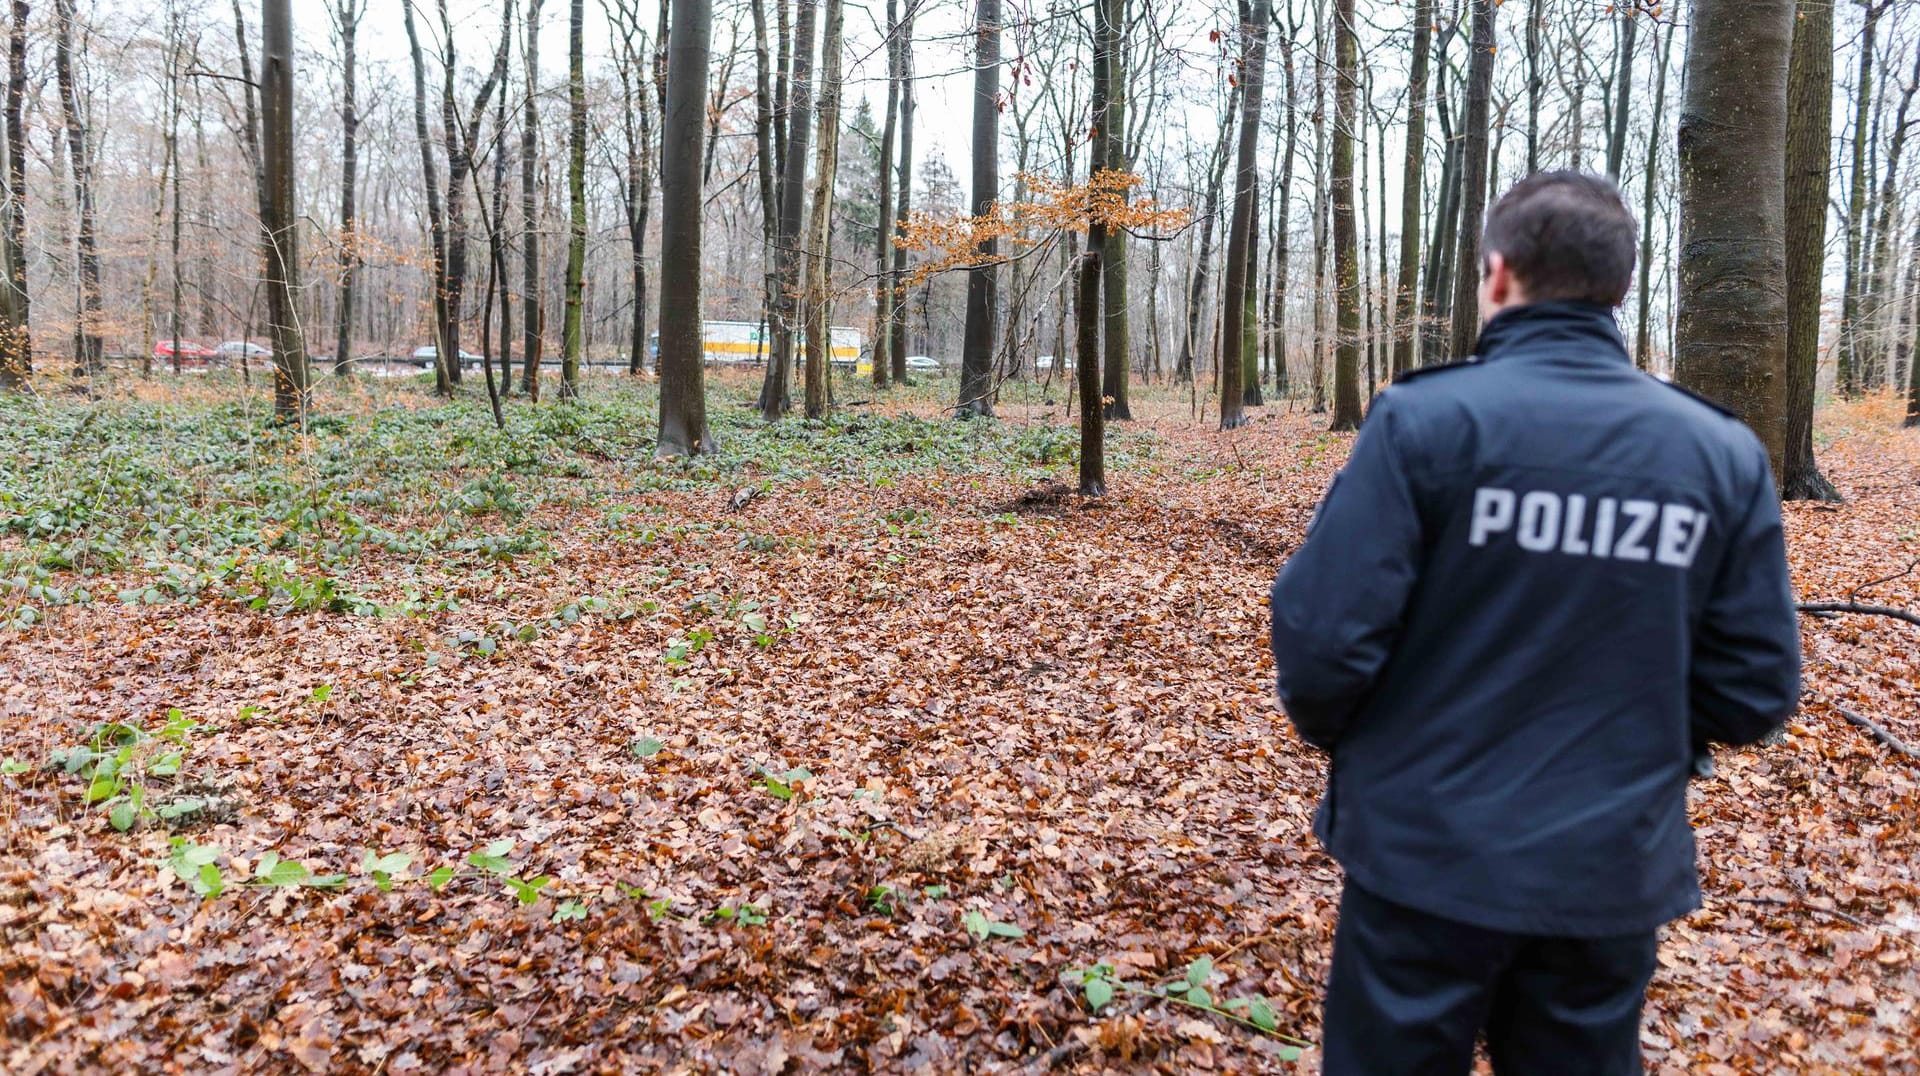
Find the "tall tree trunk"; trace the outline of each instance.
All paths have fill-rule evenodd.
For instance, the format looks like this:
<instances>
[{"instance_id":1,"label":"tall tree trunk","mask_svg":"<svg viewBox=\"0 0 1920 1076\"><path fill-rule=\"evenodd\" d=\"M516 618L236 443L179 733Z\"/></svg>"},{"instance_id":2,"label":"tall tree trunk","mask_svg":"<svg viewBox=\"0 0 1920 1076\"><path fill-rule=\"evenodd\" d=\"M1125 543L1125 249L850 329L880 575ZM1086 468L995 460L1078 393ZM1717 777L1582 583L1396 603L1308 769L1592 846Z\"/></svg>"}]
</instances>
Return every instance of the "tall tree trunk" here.
<instances>
[{"instance_id":1,"label":"tall tree trunk","mask_svg":"<svg viewBox=\"0 0 1920 1076\"><path fill-rule=\"evenodd\" d=\"M1907 400L1903 425L1908 428L1920 427L1920 212L1914 216L1914 233L1907 277L1908 304L1905 330L1902 334L1902 341L1907 353Z\"/></svg>"},{"instance_id":2,"label":"tall tree trunk","mask_svg":"<svg viewBox=\"0 0 1920 1076\"><path fill-rule=\"evenodd\" d=\"M413 18L413 3L405 3L403 7L403 18L409 42L414 78L414 126L421 154L424 191L428 207L436 355L436 391L442 395L452 395L452 384L447 371L448 342L445 335L448 295L445 287L447 239L446 216L441 199L434 148L427 122L424 60Z\"/></svg>"},{"instance_id":3,"label":"tall tree trunk","mask_svg":"<svg viewBox=\"0 0 1920 1076\"><path fill-rule=\"evenodd\" d=\"M1210 161L1208 181L1199 223L1200 235L1188 298L1184 334L1174 376L1182 382L1191 383L1194 377L1195 352L1199 342L1201 317L1208 287L1215 224L1219 214L1219 203L1239 107L1240 83L1237 79L1229 91L1221 115L1219 135Z\"/></svg>"},{"instance_id":4,"label":"tall tree trunk","mask_svg":"<svg viewBox=\"0 0 1920 1076\"><path fill-rule=\"evenodd\" d=\"M1870 170L1869 151L1869 125L1873 102L1874 52L1879 21L1892 0L1856 0L1864 10L1864 24L1859 51L1858 79L1855 91L1855 111L1852 141L1850 189L1845 221L1846 235L1842 306L1839 334L1837 389L1842 396L1856 395L1862 387L1862 311L1861 294L1864 284L1862 259L1868 214L1867 202Z\"/></svg>"},{"instance_id":5,"label":"tall tree trunk","mask_svg":"<svg viewBox=\"0 0 1920 1076\"><path fill-rule=\"evenodd\" d=\"M365 0L338 0L334 10L337 28L341 38L343 83L341 102L342 175L340 225L340 281L337 300L334 369L335 376L350 376L355 284L360 260L356 215L356 187L358 175L358 117L356 91L356 37L360 20L365 11Z\"/></svg>"},{"instance_id":6,"label":"tall tree trunk","mask_svg":"<svg viewBox=\"0 0 1920 1076\"><path fill-rule=\"evenodd\" d=\"M1417 0L1414 16L1414 30L1408 94L1408 114L1403 162L1399 275L1396 290L1392 374L1395 378L1414 367L1419 254L1426 144L1426 106L1428 94L1428 64L1434 0ZM1533 49L1529 48L1529 172L1535 169L1538 100ZM1528 32L1530 47L1538 33L1530 20Z\"/></svg>"},{"instance_id":7,"label":"tall tree trunk","mask_svg":"<svg viewBox=\"0 0 1920 1076\"><path fill-rule=\"evenodd\" d=\"M1270 10L1268 0L1239 0L1244 61L1240 73L1244 83L1232 221L1229 232L1220 333L1220 369L1221 429L1231 429L1244 425L1242 335L1234 331L1244 310L1248 285L1248 256L1257 188L1257 155L1261 121L1267 28Z\"/></svg>"},{"instance_id":8,"label":"tall tree trunk","mask_svg":"<svg viewBox=\"0 0 1920 1076\"><path fill-rule=\"evenodd\" d=\"M1123 229L1108 229L1100 260L1103 291L1103 362L1102 391L1106 402L1104 416L1107 420L1132 420L1128 395L1130 349L1127 286L1127 235ZM1104 126L1107 130L1105 168L1115 172L1130 172L1132 168L1126 134L1125 113L1128 77L1126 68L1128 0L1095 0L1107 7L1107 21L1112 30L1112 46L1109 56L1109 98ZM1258 378L1253 381L1253 392L1258 392Z\"/></svg>"},{"instance_id":9,"label":"tall tree trunk","mask_svg":"<svg viewBox=\"0 0 1920 1076\"><path fill-rule=\"evenodd\" d=\"M1812 438L1819 360L1822 298L1831 160L1832 88L1834 31L1833 0L1798 0L1787 80L1785 167L1786 410L1782 469L1778 479L1785 499L1836 501L1839 493L1818 469ZM1642 309L1646 307L1644 271ZM1643 312L1642 348L1646 335Z\"/></svg>"},{"instance_id":10,"label":"tall tree trunk","mask_svg":"<svg viewBox=\"0 0 1920 1076\"><path fill-rule=\"evenodd\" d=\"M885 112L881 141L877 155L879 194L880 199L876 219L875 315L871 356L871 377L874 388L885 389L889 384L889 351L894 289L890 271L892 240L895 228L894 189L889 173L893 164L895 139L898 125L899 79L898 0L886 0L885 11L886 44L888 57Z\"/></svg>"},{"instance_id":11,"label":"tall tree trunk","mask_svg":"<svg viewBox=\"0 0 1920 1076\"><path fill-rule=\"evenodd\" d=\"M703 331L700 289L702 233L701 165L704 156L706 88L711 52L712 0L672 0L667 79L666 120L662 130L662 227L659 332L660 426L655 455L666 457L711 453L717 449L708 429L704 388Z\"/></svg>"},{"instance_id":12,"label":"tall tree trunk","mask_svg":"<svg viewBox=\"0 0 1920 1076\"><path fill-rule=\"evenodd\" d=\"M1877 208L1872 234L1872 248L1862 294L1862 318L1867 324L1880 323L1889 331L1871 330L1863 356L1858 354L1859 375L1864 381L1872 368L1885 370L1886 384L1899 391L1887 338L1897 327L1898 318L1890 316L1897 304L1895 284L1895 212L1900 199L1899 183L1901 162L1911 123L1909 115L1916 91L1920 91L1920 42L1916 43L1913 71L1902 89L1884 158L1883 181L1876 200Z\"/></svg>"},{"instance_id":13,"label":"tall tree trunk","mask_svg":"<svg viewBox=\"0 0 1920 1076\"><path fill-rule=\"evenodd\" d=\"M1542 9L1545 0L1529 0L1528 20L1525 30L1526 88L1527 102L1527 159L1526 172L1530 175L1539 171L1539 118L1543 84L1539 66L1539 54L1541 43L1541 31L1545 21Z\"/></svg>"},{"instance_id":14,"label":"tall tree trunk","mask_svg":"<svg viewBox=\"0 0 1920 1076\"><path fill-rule=\"evenodd\" d=\"M998 195L999 172L997 150L1000 68L1000 0L976 0L976 41L972 144L972 213L979 218L993 212ZM991 416L994 402L992 351L995 329L998 240L991 235L976 248L983 261L968 272L960 384L956 412L959 417ZM1120 135L1109 120L1095 118L1108 145ZM1102 164L1111 163L1110 151Z\"/></svg>"},{"instance_id":15,"label":"tall tree trunk","mask_svg":"<svg viewBox=\"0 0 1920 1076\"><path fill-rule=\"evenodd\" d=\"M305 339L295 298L300 285L294 143L294 59L290 0L264 0L262 10L261 106L263 162L267 188L267 214L263 227L269 257L264 284L267 294L268 324L274 352L274 413L279 421L304 425L309 386Z\"/></svg>"},{"instance_id":16,"label":"tall tree trunk","mask_svg":"<svg viewBox=\"0 0 1920 1076\"><path fill-rule=\"evenodd\" d=\"M1607 150L1607 175L1617 182L1621 176L1627 133L1633 58L1639 15L1637 3L1628 3L1617 16L1624 20L1618 30L1618 51L1614 81L1615 98Z\"/></svg>"},{"instance_id":17,"label":"tall tree trunk","mask_svg":"<svg viewBox=\"0 0 1920 1076\"><path fill-rule=\"evenodd\" d=\"M1297 80L1294 60L1298 23L1290 18L1283 46L1283 72L1285 97L1284 146L1281 152L1278 219L1274 221L1273 279L1269 307L1270 331L1273 337L1273 365L1277 396L1284 401L1289 397L1291 389L1288 367L1288 348L1286 305L1289 288L1291 261L1289 222L1298 133L1297 112Z\"/></svg>"},{"instance_id":18,"label":"tall tree trunk","mask_svg":"<svg viewBox=\"0 0 1920 1076\"><path fill-rule=\"evenodd\" d=\"M1445 86L1445 42L1453 35L1450 31L1443 35L1438 51L1440 56L1436 81L1439 90L1435 98L1436 114L1442 133L1443 157L1423 278L1421 333L1419 363L1424 366L1448 361L1445 353L1449 336L1446 321L1451 302L1451 251L1459 217L1461 141L1455 137L1450 120L1451 97Z\"/></svg>"},{"instance_id":19,"label":"tall tree trunk","mask_svg":"<svg viewBox=\"0 0 1920 1076\"><path fill-rule=\"evenodd\" d=\"M815 176L807 243L803 308L807 351L804 407L808 419L819 419L825 416L829 401L832 351L829 281L831 260L832 213L838 158L842 82L843 0L826 0L825 23L822 47Z\"/></svg>"},{"instance_id":20,"label":"tall tree trunk","mask_svg":"<svg viewBox=\"0 0 1920 1076\"><path fill-rule=\"evenodd\" d=\"M761 362L767 326L766 321L775 283L774 262L780 198L777 185L778 159L775 154L775 106L771 53L767 31L766 0L749 0L748 7L753 24L755 55L755 166L761 221L761 300L759 328L754 359Z\"/></svg>"},{"instance_id":21,"label":"tall tree trunk","mask_svg":"<svg viewBox=\"0 0 1920 1076\"><path fill-rule=\"evenodd\" d=\"M1358 378L1360 318L1359 271L1354 201L1356 197L1353 129L1356 121L1356 71L1357 43L1353 24L1355 0L1337 0L1335 14L1335 117L1332 148L1331 191L1336 299L1336 354L1331 431L1357 430L1363 417Z\"/></svg>"},{"instance_id":22,"label":"tall tree trunk","mask_svg":"<svg viewBox=\"0 0 1920 1076\"><path fill-rule=\"evenodd\" d=\"M1478 338L1477 298L1480 273L1480 241L1487 196L1488 135L1491 84L1495 57L1494 32L1495 0L1469 0L1472 23L1461 167L1462 197L1451 321L1451 355L1463 360L1472 350Z\"/></svg>"},{"instance_id":23,"label":"tall tree trunk","mask_svg":"<svg viewBox=\"0 0 1920 1076\"><path fill-rule=\"evenodd\" d=\"M1786 336L1788 325L1785 231L1786 102L1789 47L1794 21L1793 0L1695 0L1679 131L1680 262L1675 379L1738 412L1768 448L1776 475L1782 473L1786 426Z\"/></svg>"},{"instance_id":24,"label":"tall tree trunk","mask_svg":"<svg viewBox=\"0 0 1920 1076\"><path fill-rule=\"evenodd\" d=\"M101 271L97 243L93 181L88 143L73 67L73 26L75 19L75 0L55 0L58 25L55 54L57 83L60 95L77 213L77 262L80 302L75 332L76 374L87 377L104 369L104 347L101 332Z\"/></svg>"},{"instance_id":25,"label":"tall tree trunk","mask_svg":"<svg viewBox=\"0 0 1920 1076\"><path fill-rule=\"evenodd\" d=\"M538 34L540 11L544 0L529 0L525 21L523 58L525 66L521 126L520 192L521 196L523 364L522 383L531 400L538 401L540 388L540 365L544 332L544 317L541 296L541 263L536 174L539 151L539 118L537 92L538 70Z\"/></svg>"},{"instance_id":26,"label":"tall tree trunk","mask_svg":"<svg viewBox=\"0 0 1920 1076\"><path fill-rule=\"evenodd\" d=\"M1651 327L1653 240L1656 190L1659 173L1660 152L1664 144L1663 135L1667 85L1674 28L1670 26L1660 45L1644 167L1641 221L1642 229L1639 255L1637 296L1638 310L1635 356L1638 367L1643 370L1651 370ZM1657 35L1659 24L1656 20L1653 30Z\"/></svg>"},{"instance_id":27,"label":"tall tree trunk","mask_svg":"<svg viewBox=\"0 0 1920 1076\"><path fill-rule=\"evenodd\" d=\"M1106 492L1104 477L1104 409L1101 405L1100 317L1101 287L1100 252L1091 246L1081 258L1078 270L1076 368L1080 392L1080 427L1079 494L1088 497L1102 497Z\"/></svg>"},{"instance_id":28,"label":"tall tree trunk","mask_svg":"<svg viewBox=\"0 0 1920 1076\"><path fill-rule=\"evenodd\" d=\"M900 138L896 191L896 238L905 238L910 214L915 99L913 89L913 59L912 52L914 5L910 1L903 12L898 33L899 64ZM888 352L891 365L891 379L894 384L905 383L910 330L906 296L903 289L907 271L907 252L897 245L893 253L892 280L894 295Z\"/></svg>"},{"instance_id":29,"label":"tall tree trunk","mask_svg":"<svg viewBox=\"0 0 1920 1076\"><path fill-rule=\"evenodd\" d=\"M505 258L506 230L506 198L508 151L507 124L509 92L506 76L516 5L515 0L508 0L503 8L503 41L500 57L500 85L496 103L492 152L494 168L490 217L476 180L476 203L483 217L489 249L488 298L488 322L496 297L500 311L499 335L493 338L486 326L482 330L483 360L488 371L488 391L498 424L504 429L504 415L500 411L499 399L512 391L512 319L509 274ZM498 369L497 385L492 371Z\"/></svg>"},{"instance_id":30,"label":"tall tree trunk","mask_svg":"<svg viewBox=\"0 0 1920 1076\"><path fill-rule=\"evenodd\" d=\"M785 171L780 181L781 209L775 256L776 278L773 299L773 349L768 359L758 405L764 420L772 423L791 409L791 379L798 315L797 301L800 284L802 230L805 207L805 178L813 118L813 60L819 0L799 0L788 96Z\"/></svg>"},{"instance_id":31,"label":"tall tree trunk","mask_svg":"<svg viewBox=\"0 0 1920 1076\"><path fill-rule=\"evenodd\" d=\"M32 371L29 294L25 256L26 248L25 211L26 186L23 111L27 79L26 62L26 21L30 12L26 0L12 0L9 34L7 97L5 107L5 202L0 218L0 273L5 275L0 287L0 358L0 388L23 387Z\"/></svg>"},{"instance_id":32,"label":"tall tree trunk","mask_svg":"<svg viewBox=\"0 0 1920 1076\"><path fill-rule=\"evenodd\" d=\"M583 31L584 23L584 0L571 0L569 30L569 240L565 287L561 398L574 400L579 394L579 368L582 357L583 297L586 239L586 194L585 190L586 116Z\"/></svg>"},{"instance_id":33,"label":"tall tree trunk","mask_svg":"<svg viewBox=\"0 0 1920 1076\"><path fill-rule=\"evenodd\" d=\"M171 190L169 336L177 342L184 335L183 318L183 275L181 255L183 234L183 201L182 166L180 156L180 121L182 113L182 70L185 46L181 15L176 5L169 3L167 13L167 96L168 113L165 147L166 166L170 176ZM173 350L177 374L180 360L178 347Z\"/></svg>"}]
</instances>

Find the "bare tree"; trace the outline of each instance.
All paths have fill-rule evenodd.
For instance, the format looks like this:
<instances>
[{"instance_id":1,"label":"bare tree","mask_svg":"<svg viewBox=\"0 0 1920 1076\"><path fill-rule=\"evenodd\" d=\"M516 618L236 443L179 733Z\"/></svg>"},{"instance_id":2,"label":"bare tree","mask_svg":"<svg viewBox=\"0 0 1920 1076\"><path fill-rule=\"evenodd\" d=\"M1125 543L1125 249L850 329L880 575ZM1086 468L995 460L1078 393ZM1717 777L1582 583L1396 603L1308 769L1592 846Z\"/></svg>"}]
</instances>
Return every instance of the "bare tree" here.
<instances>
[{"instance_id":1,"label":"bare tree","mask_svg":"<svg viewBox=\"0 0 1920 1076\"><path fill-rule=\"evenodd\" d=\"M900 49L897 0L885 0L885 28L888 63L884 120L878 155L879 204L875 232L875 312L871 356L873 386L883 389L889 385L889 352L894 287L890 273L892 240L895 226L894 189L889 172L892 166L900 100Z\"/></svg>"},{"instance_id":2,"label":"bare tree","mask_svg":"<svg viewBox=\"0 0 1920 1076\"><path fill-rule=\"evenodd\" d=\"M669 457L711 453L717 448L708 429L705 400L700 276L703 223L701 177L705 135L706 86L712 35L712 0L672 0L665 98L666 119L662 129L662 223L659 351L660 395L656 456Z\"/></svg>"},{"instance_id":3,"label":"bare tree","mask_svg":"<svg viewBox=\"0 0 1920 1076\"><path fill-rule=\"evenodd\" d=\"M1787 294L1785 259L1785 189L1787 73L1794 14L1792 0L1695 0L1678 141L1681 221L1675 379L1738 412L1767 446L1776 475L1782 473L1785 437Z\"/></svg>"},{"instance_id":4,"label":"bare tree","mask_svg":"<svg viewBox=\"0 0 1920 1076\"><path fill-rule=\"evenodd\" d=\"M25 0L12 0L9 33L7 97L5 107L5 168L6 186L4 206L0 206L0 274L4 274L4 282L0 282L0 388L20 388L32 372L32 347L30 327L30 303L26 263L26 151L22 112L27 82L26 57L26 23L30 10Z\"/></svg>"},{"instance_id":5,"label":"bare tree","mask_svg":"<svg viewBox=\"0 0 1920 1076\"><path fill-rule=\"evenodd\" d=\"M521 124L521 169L520 173L522 260L523 385L530 398L537 401L539 397L544 322L541 289L542 281L536 174L539 145L539 115L537 93L538 63L538 31L543 0L528 0L524 29L524 82Z\"/></svg>"},{"instance_id":6,"label":"bare tree","mask_svg":"<svg viewBox=\"0 0 1920 1076\"><path fill-rule=\"evenodd\" d=\"M1413 15L1413 33L1408 92L1408 112L1403 163L1399 276L1396 290L1392 374L1396 377L1413 367L1416 335L1419 241L1425 168L1426 112L1431 25L1433 18L1433 0L1417 0ZM1537 88L1530 84L1529 171L1533 170L1538 100ZM1529 22L1530 42L1536 30ZM1529 52L1531 72L1533 53Z\"/></svg>"},{"instance_id":7,"label":"bare tree","mask_svg":"<svg viewBox=\"0 0 1920 1076\"><path fill-rule=\"evenodd\" d=\"M1357 47L1354 26L1354 0L1337 0L1335 12L1335 113L1331 176L1331 190L1336 299L1336 354L1331 431L1357 430L1363 417L1358 378L1360 318L1359 269L1355 221L1354 142Z\"/></svg>"},{"instance_id":8,"label":"bare tree","mask_svg":"<svg viewBox=\"0 0 1920 1076\"><path fill-rule=\"evenodd\" d=\"M1819 471L1813 448L1814 412L1819 359L1822 288L1830 176L1834 24L1832 0L1798 0L1790 53L1785 140L1785 183L1786 407L1781 488L1787 500L1838 500L1838 492ZM1643 337L1646 283L1642 272Z\"/></svg>"},{"instance_id":9,"label":"bare tree","mask_svg":"<svg viewBox=\"0 0 1920 1076\"><path fill-rule=\"evenodd\" d=\"M264 282L275 372L274 411L278 420L303 424L309 384L304 332L295 298L300 285L294 154L294 59L290 0L264 0L262 10L261 104L263 165L268 194L262 227L269 256Z\"/></svg>"},{"instance_id":10,"label":"bare tree","mask_svg":"<svg viewBox=\"0 0 1920 1076\"><path fill-rule=\"evenodd\" d=\"M915 101L913 90L913 59L912 50L915 3L910 0L901 20L898 33L900 120L900 140L896 182L895 237L904 237L911 207L912 160ZM891 380L897 385L905 382L910 329L903 286L907 267L907 251L897 245L893 255L892 284L895 294L888 352L892 367Z\"/></svg>"},{"instance_id":11,"label":"bare tree","mask_svg":"<svg viewBox=\"0 0 1920 1076\"><path fill-rule=\"evenodd\" d=\"M74 73L73 55L75 0L54 0L58 22L55 53L56 74L64 122L77 217L77 257L80 309L75 328L76 371L81 377L98 373L104 368L104 344L101 332L101 269L97 243L93 179L88 137Z\"/></svg>"},{"instance_id":12,"label":"bare tree","mask_svg":"<svg viewBox=\"0 0 1920 1076\"><path fill-rule=\"evenodd\" d=\"M1469 0L1472 24L1461 163L1462 203L1458 230L1451 318L1451 356L1457 360L1467 357L1478 337L1477 298L1480 270L1480 241L1488 189L1488 134L1492 78L1495 59L1494 28L1495 0Z\"/></svg>"},{"instance_id":13,"label":"bare tree","mask_svg":"<svg viewBox=\"0 0 1920 1076\"><path fill-rule=\"evenodd\" d=\"M1228 235L1219 346L1221 429L1232 429L1244 425L1242 334L1233 331L1243 316L1248 286L1248 257L1258 183L1257 154L1261 123L1267 25L1270 20L1269 0L1239 0L1243 50L1241 116L1232 221Z\"/></svg>"},{"instance_id":14,"label":"bare tree","mask_svg":"<svg viewBox=\"0 0 1920 1076\"><path fill-rule=\"evenodd\" d=\"M1866 266L1862 263L1869 217L1868 196L1870 180L1870 119L1874 99L1873 86L1876 37L1881 18L1890 8L1894 0L1853 0L1863 11L1864 22L1860 44L1851 150L1849 195L1844 220L1846 235L1837 373L1838 392L1851 397L1862 388L1862 295L1865 285Z\"/></svg>"},{"instance_id":15,"label":"bare tree","mask_svg":"<svg viewBox=\"0 0 1920 1076\"><path fill-rule=\"evenodd\" d=\"M562 372L561 399L577 398L579 371L583 348L582 328L587 219L585 170L587 112L585 94L584 57L584 0L571 0L569 28L569 139L568 143L569 237L564 299L565 305L562 340Z\"/></svg>"},{"instance_id":16,"label":"bare tree","mask_svg":"<svg viewBox=\"0 0 1920 1076\"><path fill-rule=\"evenodd\" d=\"M998 156L1000 0L976 0L976 40L972 143L972 213L978 218L992 213L998 197ZM967 302L957 414L962 417L993 415L993 352L998 242L990 233L976 251L983 260L967 274ZM1094 122L1107 132L1102 137L1113 138L1108 119L1096 118Z\"/></svg>"},{"instance_id":17,"label":"bare tree","mask_svg":"<svg viewBox=\"0 0 1920 1076\"><path fill-rule=\"evenodd\" d=\"M799 0L786 110L785 167L780 180L780 218L775 251L776 268L771 311L773 345L768 359L758 405L764 420L772 423L791 409L790 385L797 321L796 301L799 285L801 229L805 203L805 178L813 117L813 66L814 40L819 0Z\"/></svg>"},{"instance_id":18,"label":"bare tree","mask_svg":"<svg viewBox=\"0 0 1920 1076\"><path fill-rule=\"evenodd\" d=\"M339 253L340 269L339 297L337 301L334 373L338 376L350 375L355 283L361 258L356 225L356 187L358 176L358 138L359 118L356 95L356 40L360 22L366 11L366 0L337 0L331 10L341 45L342 63L341 131L342 147L341 198Z\"/></svg>"},{"instance_id":19,"label":"bare tree","mask_svg":"<svg viewBox=\"0 0 1920 1076\"><path fill-rule=\"evenodd\" d=\"M841 0L825 0L825 30L822 48L815 178L807 240L803 310L806 339L805 414L810 420L824 417L828 404L832 349L829 286L831 217L838 160L844 8Z\"/></svg>"}]
</instances>

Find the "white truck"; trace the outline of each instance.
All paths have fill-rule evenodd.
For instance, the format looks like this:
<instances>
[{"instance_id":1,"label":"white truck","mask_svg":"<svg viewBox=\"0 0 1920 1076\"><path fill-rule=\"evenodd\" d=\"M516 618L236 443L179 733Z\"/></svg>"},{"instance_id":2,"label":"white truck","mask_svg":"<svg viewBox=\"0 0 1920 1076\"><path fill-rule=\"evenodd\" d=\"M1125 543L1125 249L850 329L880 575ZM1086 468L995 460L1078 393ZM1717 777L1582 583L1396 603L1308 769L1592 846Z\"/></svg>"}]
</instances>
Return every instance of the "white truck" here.
<instances>
[{"instance_id":1,"label":"white truck","mask_svg":"<svg viewBox=\"0 0 1920 1076\"><path fill-rule=\"evenodd\" d=\"M764 363L771 351L772 329L767 323L723 320L705 320L703 324L703 351L706 362L713 364ZM860 331L852 327L835 326L830 328L831 346L830 362L837 366L852 366L861 360L863 343ZM796 360L803 360L805 343L804 332L796 335ZM653 360L657 364L659 353L658 333L649 340Z\"/></svg>"}]
</instances>

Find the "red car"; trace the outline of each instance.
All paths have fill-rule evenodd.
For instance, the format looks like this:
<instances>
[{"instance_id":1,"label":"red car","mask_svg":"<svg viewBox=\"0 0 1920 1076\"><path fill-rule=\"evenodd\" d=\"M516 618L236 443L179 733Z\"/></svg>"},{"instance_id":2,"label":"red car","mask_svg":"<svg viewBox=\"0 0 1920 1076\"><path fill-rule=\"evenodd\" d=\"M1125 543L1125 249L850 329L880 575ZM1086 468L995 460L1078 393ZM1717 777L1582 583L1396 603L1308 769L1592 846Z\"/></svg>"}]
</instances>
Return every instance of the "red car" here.
<instances>
[{"instance_id":1,"label":"red car","mask_svg":"<svg viewBox=\"0 0 1920 1076\"><path fill-rule=\"evenodd\" d=\"M163 340L156 343L152 356L157 360L173 363L176 359L183 365L205 366L217 356L214 350L190 341Z\"/></svg>"}]
</instances>

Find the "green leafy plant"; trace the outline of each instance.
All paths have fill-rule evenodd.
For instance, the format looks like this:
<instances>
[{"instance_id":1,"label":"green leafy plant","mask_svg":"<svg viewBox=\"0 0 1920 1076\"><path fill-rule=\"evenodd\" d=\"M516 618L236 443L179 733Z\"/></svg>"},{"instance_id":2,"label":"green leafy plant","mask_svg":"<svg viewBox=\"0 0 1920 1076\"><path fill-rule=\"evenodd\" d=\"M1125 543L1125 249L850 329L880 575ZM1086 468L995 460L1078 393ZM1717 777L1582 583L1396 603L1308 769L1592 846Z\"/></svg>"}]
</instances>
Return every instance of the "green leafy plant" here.
<instances>
[{"instance_id":1,"label":"green leafy plant","mask_svg":"<svg viewBox=\"0 0 1920 1076\"><path fill-rule=\"evenodd\" d=\"M1272 1000L1262 995L1236 998L1216 1003L1210 984L1216 973L1211 958L1203 955L1190 963L1181 977L1149 987L1129 982L1120 977L1114 964L1102 962L1088 967L1069 969L1063 976L1066 982L1079 988L1090 1012L1099 1014L1122 992L1174 1004L1209 1014L1280 1040L1279 1059L1288 1061L1297 1060L1303 1047L1311 1046L1312 1042L1279 1031L1278 1012Z\"/></svg>"},{"instance_id":2,"label":"green leafy plant","mask_svg":"<svg viewBox=\"0 0 1920 1076\"><path fill-rule=\"evenodd\" d=\"M758 779L754 782L754 786L783 801L794 800L799 784L811 779L814 775L804 767L796 767L778 774L763 766L757 768Z\"/></svg>"},{"instance_id":3,"label":"green leafy plant","mask_svg":"<svg viewBox=\"0 0 1920 1076\"><path fill-rule=\"evenodd\" d=\"M984 942L994 938L1025 938L1025 929L1013 924L997 921L978 909L970 909L963 914L962 921L967 932L978 942Z\"/></svg>"}]
</instances>

